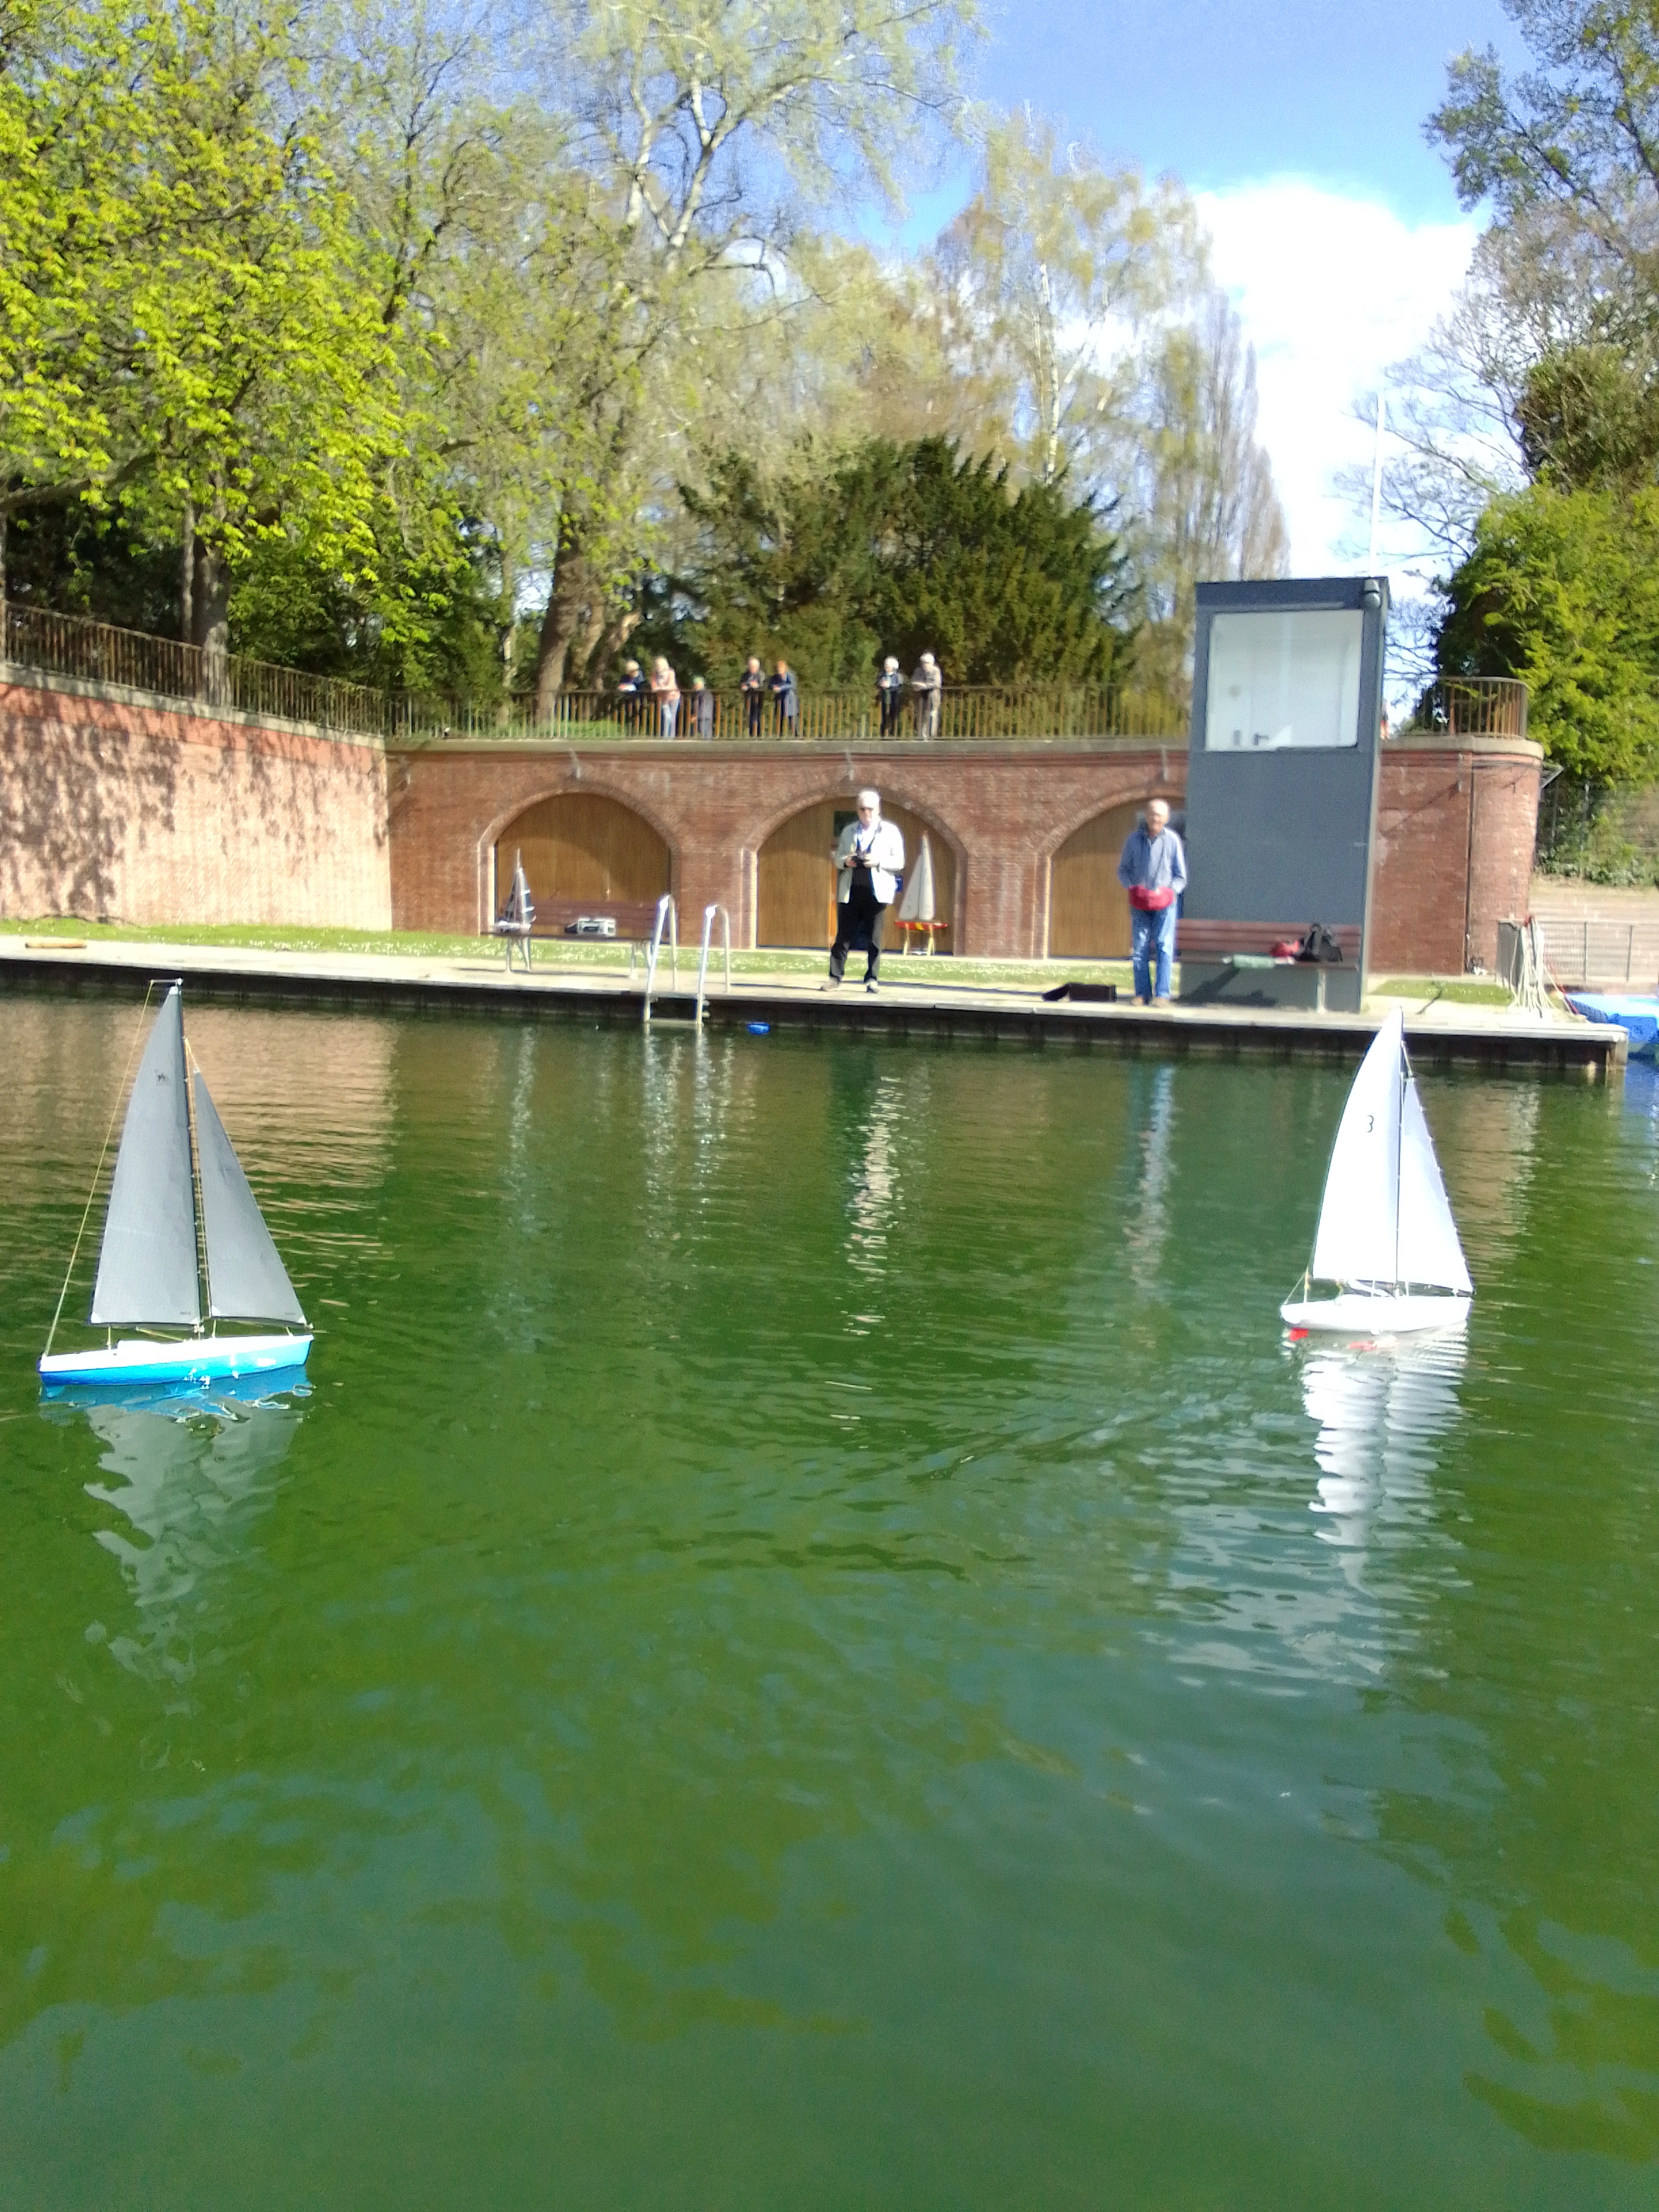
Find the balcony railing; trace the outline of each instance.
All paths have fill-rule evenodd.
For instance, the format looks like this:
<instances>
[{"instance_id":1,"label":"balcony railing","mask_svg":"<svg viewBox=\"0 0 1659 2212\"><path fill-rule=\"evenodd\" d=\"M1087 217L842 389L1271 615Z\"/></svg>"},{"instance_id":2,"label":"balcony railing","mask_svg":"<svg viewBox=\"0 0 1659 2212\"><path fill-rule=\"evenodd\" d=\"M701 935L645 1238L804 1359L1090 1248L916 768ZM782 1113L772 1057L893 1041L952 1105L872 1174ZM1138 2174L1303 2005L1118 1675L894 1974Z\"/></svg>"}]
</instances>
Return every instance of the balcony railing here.
<instances>
[{"instance_id":1,"label":"balcony railing","mask_svg":"<svg viewBox=\"0 0 1659 2212\"><path fill-rule=\"evenodd\" d=\"M0 607L0 661L39 672L345 732L424 744L463 739L533 743L582 737L585 741L653 740L670 733L661 703L653 697L593 690L561 692L548 714L536 715L527 702L456 702L374 689L26 606ZM1180 701L1152 690L1051 686L949 686L933 707L911 695L885 718L873 688L798 692L791 714L769 693L754 697L727 691L708 695L703 707L689 689L680 698L671 733L681 739L858 743L929 738L942 742L1120 738L1185 742L1188 713Z\"/></svg>"},{"instance_id":2,"label":"balcony railing","mask_svg":"<svg viewBox=\"0 0 1659 2212\"><path fill-rule=\"evenodd\" d=\"M1462 678L1441 681L1428 687L1419 700L1409 723L1395 735L1412 733L1443 735L1449 739L1465 738L1523 738L1527 736L1528 691L1524 681L1502 678Z\"/></svg>"},{"instance_id":3,"label":"balcony railing","mask_svg":"<svg viewBox=\"0 0 1659 2212\"><path fill-rule=\"evenodd\" d=\"M392 734L412 739L543 740L581 735L588 740L712 739L722 741L860 743L925 739L964 742L1030 738L1139 738L1185 742L1187 711L1181 703L1155 692L1080 687L946 687L931 714L923 702L906 698L896 713L884 716L872 686L867 689L799 692L790 713L768 693L754 698L734 692L684 693L671 715L656 697L605 691L568 691L558 694L550 715L536 718L525 706L457 705L410 697L396 702Z\"/></svg>"}]
</instances>

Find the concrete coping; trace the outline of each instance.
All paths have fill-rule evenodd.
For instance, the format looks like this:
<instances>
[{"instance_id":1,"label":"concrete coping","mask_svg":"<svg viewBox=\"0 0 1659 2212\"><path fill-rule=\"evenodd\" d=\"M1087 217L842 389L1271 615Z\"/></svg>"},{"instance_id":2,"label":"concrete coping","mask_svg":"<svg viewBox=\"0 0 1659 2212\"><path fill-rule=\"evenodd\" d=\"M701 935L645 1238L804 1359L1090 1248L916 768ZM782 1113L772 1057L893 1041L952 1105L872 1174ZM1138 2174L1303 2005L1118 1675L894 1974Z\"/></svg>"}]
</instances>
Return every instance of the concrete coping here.
<instances>
[{"instance_id":1,"label":"concrete coping","mask_svg":"<svg viewBox=\"0 0 1659 2212\"><path fill-rule=\"evenodd\" d=\"M1513 757L1541 762L1545 757L1543 745L1530 738L1480 735L1466 735L1413 729L1384 740L1383 754L1416 750Z\"/></svg>"},{"instance_id":2,"label":"concrete coping","mask_svg":"<svg viewBox=\"0 0 1659 2212\"><path fill-rule=\"evenodd\" d=\"M1089 757L1156 753L1184 760L1189 749L1186 738L1008 738L997 739L931 741L882 739L878 737L801 740L769 738L676 739L566 735L550 732L530 737L392 738L384 740L387 754L452 755L561 753L588 757L615 754L634 758L750 761L763 759L906 757L910 759L1004 758L1026 751L1069 752Z\"/></svg>"}]
</instances>

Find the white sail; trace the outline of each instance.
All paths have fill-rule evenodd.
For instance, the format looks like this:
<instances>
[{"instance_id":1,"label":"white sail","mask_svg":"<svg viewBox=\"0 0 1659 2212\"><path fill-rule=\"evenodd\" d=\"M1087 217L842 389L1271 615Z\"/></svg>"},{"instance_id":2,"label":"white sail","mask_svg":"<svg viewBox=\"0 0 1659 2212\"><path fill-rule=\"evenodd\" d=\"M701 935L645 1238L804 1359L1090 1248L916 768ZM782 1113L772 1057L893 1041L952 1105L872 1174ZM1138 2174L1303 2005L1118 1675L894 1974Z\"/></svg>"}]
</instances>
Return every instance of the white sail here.
<instances>
[{"instance_id":1,"label":"white sail","mask_svg":"<svg viewBox=\"0 0 1659 2212\"><path fill-rule=\"evenodd\" d=\"M1399 1216L1398 1280L1470 1293L1473 1289L1414 1079L1408 1078L1405 1088L1401 1146Z\"/></svg>"},{"instance_id":2,"label":"white sail","mask_svg":"<svg viewBox=\"0 0 1659 2212\"><path fill-rule=\"evenodd\" d=\"M199 1071L194 1078L198 1142L210 1311L215 1318L277 1319L304 1323L304 1313Z\"/></svg>"},{"instance_id":3,"label":"white sail","mask_svg":"<svg viewBox=\"0 0 1659 2212\"><path fill-rule=\"evenodd\" d=\"M1404 1016L1396 1009L1383 1022L1356 1077L1336 1137L1326 1183L1310 1271L1317 1279L1341 1283L1393 1283L1397 1277Z\"/></svg>"},{"instance_id":4,"label":"white sail","mask_svg":"<svg viewBox=\"0 0 1659 2212\"><path fill-rule=\"evenodd\" d=\"M95 1325L198 1323L202 1316L179 987L174 984L164 1000L139 1066L123 1126L89 1319Z\"/></svg>"}]
</instances>

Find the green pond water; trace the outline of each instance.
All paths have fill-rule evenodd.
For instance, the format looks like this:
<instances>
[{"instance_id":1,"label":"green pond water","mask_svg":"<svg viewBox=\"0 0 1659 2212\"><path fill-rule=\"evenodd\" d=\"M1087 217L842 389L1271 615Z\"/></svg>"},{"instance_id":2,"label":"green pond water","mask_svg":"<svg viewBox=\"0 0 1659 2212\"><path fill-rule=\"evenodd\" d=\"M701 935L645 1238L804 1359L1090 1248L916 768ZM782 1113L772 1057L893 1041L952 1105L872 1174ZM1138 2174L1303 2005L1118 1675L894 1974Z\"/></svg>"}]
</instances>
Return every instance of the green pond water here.
<instances>
[{"instance_id":1,"label":"green pond water","mask_svg":"<svg viewBox=\"0 0 1659 2212\"><path fill-rule=\"evenodd\" d=\"M1304 1264L1346 1070L1000 1051L186 1008L192 1041L319 1331L307 1395L215 1412L42 1409L33 1371L136 1027L131 1006L0 1000L0 2203L8 2207L637 2206L1651 2207L1659 2197L1659 1097L1640 1068L1622 1088L1429 1077L1424 1092L1479 1291L1466 1348L1287 1347L1275 1306Z\"/></svg>"}]
</instances>

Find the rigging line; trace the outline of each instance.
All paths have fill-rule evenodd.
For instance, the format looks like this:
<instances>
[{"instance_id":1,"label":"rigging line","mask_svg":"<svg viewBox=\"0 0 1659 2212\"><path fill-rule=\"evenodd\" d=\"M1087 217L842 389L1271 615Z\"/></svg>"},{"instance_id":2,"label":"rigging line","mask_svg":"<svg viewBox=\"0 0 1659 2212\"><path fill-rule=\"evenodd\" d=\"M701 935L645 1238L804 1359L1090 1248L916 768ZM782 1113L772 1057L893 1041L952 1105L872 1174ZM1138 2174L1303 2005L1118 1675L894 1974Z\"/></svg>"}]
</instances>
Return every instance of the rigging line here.
<instances>
[{"instance_id":1,"label":"rigging line","mask_svg":"<svg viewBox=\"0 0 1659 2212\"><path fill-rule=\"evenodd\" d=\"M56 1308L43 1357L50 1355L69 1286L116 1122L127 1096L128 1080L156 979L150 978L136 1027L133 1041L99 1158Z\"/></svg>"}]
</instances>

